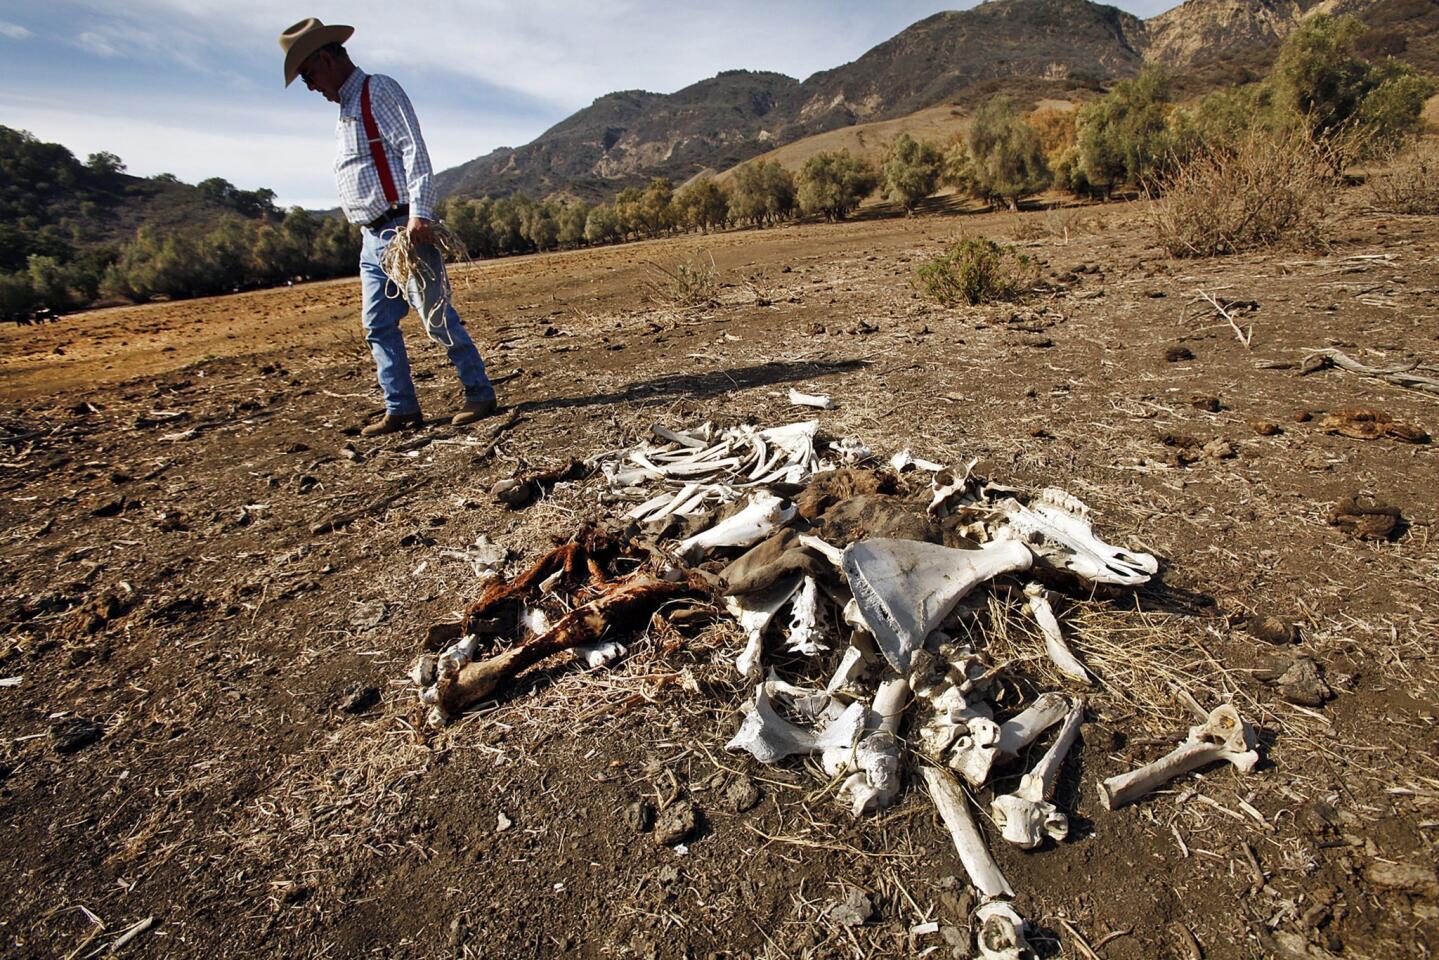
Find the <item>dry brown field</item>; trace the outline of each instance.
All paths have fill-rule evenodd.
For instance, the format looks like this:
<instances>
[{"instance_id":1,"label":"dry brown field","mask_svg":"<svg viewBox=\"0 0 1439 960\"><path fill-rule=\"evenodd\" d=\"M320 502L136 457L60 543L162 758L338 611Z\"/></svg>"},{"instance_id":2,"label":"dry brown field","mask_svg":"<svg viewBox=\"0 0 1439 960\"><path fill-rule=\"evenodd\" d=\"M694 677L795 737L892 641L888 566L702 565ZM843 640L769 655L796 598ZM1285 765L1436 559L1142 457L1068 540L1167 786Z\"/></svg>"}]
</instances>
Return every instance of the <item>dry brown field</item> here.
<instances>
[{"instance_id":1,"label":"dry brown field","mask_svg":"<svg viewBox=\"0 0 1439 960\"><path fill-rule=\"evenodd\" d=\"M800 761L769 768L723 750L752 694L729 664L741 636L726 620L699 631L657 631L609 670L546 662L498 700L439 732L425 731L406 672L433 624L455 618L482 585L461 554L481 533L512 550L517 568L601 513L596 477L560 485L525 510L507 510L488 493L497 480L636 443L650 426L798 420L788 388L833 395L822 435L859 438L884 457L901 448L1029 490L1058 485L1089 503L1102 536L1158 555L1162 573L1135 593L1066 597L1059 610L1075 650L1098 674L1080 744L1064 769L1056 801L1075 825L1069 840L1028 854L989 837L1041 956L1095 960L1427 957L1439 942L1439 487L1435 445L1328 433L1324 415L1364 407L1427 432L1439 432L1439 396L1330 367L1305 372L1304 359L1329 347L1377 368L1433 367L1439 354L1439 220L1374 215L1354 189L1330 246L1191 261L1167 259L1152 243L1138 203L1012 214L942 213L679 238L457 268L458 301L508 409L469 429L441 420L461 399L443 353L406 321L422 402L434 422L419 433L369 440L356 432L380 407L351 281L70 315L48 325L0 330L0 615L0 953L8 957L93 957L149 918L120 954L161 957L967 957L972 897L949 838L913 772L892 809L856 820ZM1104 810L1095 784L1169 750L1193 721L1179 691L1210 707L1228 699L1258 728L1263 762L1252 774L1209 767L1124 810ZM914 269L961 234L1013 241L1040 264L1046 288L1023 304L943 309L917 294ZM650 266L711 255L723 282L714 304L680 310L644 300ZM703 812L683 853L634 828L626 810L684 797ZM1337 503L1357 493L1400 509L1398 527L1374 540L1328 522ZM1303 706L1266 678L1307 657L1333 697ZM856 887L875 908L867 923L844 926L829 909ZM1032 638L1014 637L1015 669L1040 671ZM1285 636L1255 636L1265 617L1293 627ZM1229 304L1239 333L1200 294ZM753 784L758 805L732 802Z\"/></svg>"}]
</instances>

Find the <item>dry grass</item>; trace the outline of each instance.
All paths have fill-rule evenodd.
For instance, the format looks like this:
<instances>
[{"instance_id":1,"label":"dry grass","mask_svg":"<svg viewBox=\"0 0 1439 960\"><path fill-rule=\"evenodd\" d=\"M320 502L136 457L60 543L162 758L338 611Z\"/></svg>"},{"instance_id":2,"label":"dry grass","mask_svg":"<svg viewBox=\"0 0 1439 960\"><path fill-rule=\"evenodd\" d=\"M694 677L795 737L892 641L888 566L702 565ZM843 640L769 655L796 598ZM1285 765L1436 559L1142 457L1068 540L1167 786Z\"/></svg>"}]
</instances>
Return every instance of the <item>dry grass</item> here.
<instances>
[{"instance_id":1,"label":"dry grass","mask_svg":"<svg viewBox=\"0 0 1439 960\"><path fill-rule=\"evenodd\" d=\"M1372 177L1369 183L1374 208L1382 213L1412 215L1439 215L1439 143L1431 140L1420 144L1398 157L1390 168Z\"/></svg>"},{"instance_id":2,"label":"dry grass","mask_svg":"<svg viewBox=\"0 0 1439 960\"><path fill-rule=\"evenodd\" d=\"M1149 209L1150 222L1159 244L1175 257L1206 257L1285 245L1310 248L1322 244L1328 224L1328 214L1339 187L1323 147L1300 135L1275 135L1255 131L1238 143L1215 146L1180 165L1176 170L1151 186L1153 192L1161 196Z\"/></svg>"},{"instance_id":3,"label":"dry grass","mask_svg":"<svg viewBox=\"0 0 1439 960\"><path fill-rule=\"evenodd\" d=\"M688 260L680 260L669 266L653 261L646 261L650 274L643 286L644 298L654 304L674 308L709 305L715 302L719 286L719 273L712 255L702 254Z\"/></svg>"}]
</instances>

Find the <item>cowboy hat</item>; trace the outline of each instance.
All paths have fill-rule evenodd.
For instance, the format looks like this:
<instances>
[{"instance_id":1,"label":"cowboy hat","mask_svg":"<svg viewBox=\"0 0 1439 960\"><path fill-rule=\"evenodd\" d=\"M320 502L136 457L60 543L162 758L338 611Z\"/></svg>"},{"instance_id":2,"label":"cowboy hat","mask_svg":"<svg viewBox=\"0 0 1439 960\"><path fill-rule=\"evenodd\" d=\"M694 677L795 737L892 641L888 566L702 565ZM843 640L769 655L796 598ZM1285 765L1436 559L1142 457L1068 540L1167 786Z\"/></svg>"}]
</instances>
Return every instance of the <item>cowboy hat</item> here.
<instances>
[{"instance_id":1,"label":"cowboy hat","mask_svg":"<svg viewBox=\"0 0 1439 960\"><path fill-rule=\"evenodd\" d=\"M279 37L279 44L285 52L284 73L287 88L298 75L301 66L308 57L322 47L331 43L344 43L354 32L354 28L346 25L324 25L319 19L311 17L301 21L286 29Z\"/></svg>"}]
</instances>

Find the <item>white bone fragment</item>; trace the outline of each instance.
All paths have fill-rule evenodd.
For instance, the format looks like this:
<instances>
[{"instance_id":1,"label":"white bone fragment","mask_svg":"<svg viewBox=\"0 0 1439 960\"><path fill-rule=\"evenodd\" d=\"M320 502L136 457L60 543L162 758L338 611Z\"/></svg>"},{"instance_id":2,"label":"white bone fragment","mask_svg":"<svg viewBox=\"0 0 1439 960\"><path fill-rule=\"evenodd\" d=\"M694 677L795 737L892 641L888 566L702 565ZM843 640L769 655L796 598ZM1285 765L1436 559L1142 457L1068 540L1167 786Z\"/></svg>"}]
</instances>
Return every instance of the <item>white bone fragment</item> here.
<instances>
[{"instance_id":1,"label":"white bone fragment","mask_svg":"<svg viewBox=\"0 0 1439 960\"><path fill-rule=\"evenodd\" d=\"M417 686L423 688L432 686L435 682L438 659L434 654L424 654L416 659L407 676Z\"/></svg>"},{"instance_id":2,"label":"white bone fragment","mask_svg":"<svg viewBox=\"0 0 1439 960\"><path fill-rule=\"evenodd\" d=\"M549 631L552 625L544 611L538 608L526 608L521 609L520 621L526 631L534 636L539 636Z\"/></svg>"},{"instance_id":3,"label":"white bone fragment","mask_svg":"<svg viewBox=\"0 0 1439 960\"><path fill-rule=\"evenodd\" d=\"M1056 488L1046 488L1029 508L1012 499L1003 500L998 506L1007 516L1006 525L1011 534L1030 544L1038 555L1092 582L1134 586L1147 582L1158 569L1158 561L1149 554L1128 551L1103 542L1094 535L1086 506L1076 498Z\"/></svg>"},{"instance_id":4,"label":"white bone fragment","mask_svg":"<svg viewBox=\"0 0 1439 960\"><path fill-rule=\"evenodd\" d=\"M956 849L973 885L985 897L1013 896L1013 892L990 854L968 807L968 800L961 786L944 771L930 766L923 766L921 773L932 799L952 837Z\"/></svg>"},{"instance_id":5,"label":"white bone fragment","mask_svg":"<svg viewBox=\"0 0 1439 960\"><path fill-rule=\"evenodd\" d=\"M822 762L826 773L832 777L850 773L837 792L838 799L848 802L854 816L891 806L896 799L900 785L901 746L896 734L910 691L907 679L895 678L882 683L866 716L866 732L853 747L830 748L824 751Z\"/></svg>"},{"instance_id":6,"label":"white bone fragment","mask_svg":"<svg viewBox=\"0 0 1439 960\"><path fill-rule=\"evenodd\" d=\"M1017 756L1045 730L1064 719L1070 707L1068 700L1061 694L1052 692L1040 695L1027 709L1001 724L998 748L1001 753L1009 757Z\"/></svg>"},{"instance_id":7,"label":"white bone fragment","mask_svg":"<svg viewBox=\"0 0 1439 960\"><path fill-rule=\"evenodd\" d=\"M949 763L950 767L960 772L971 785L978 787L987 782L994 765L999 759L1015 757L1046 729L1063 718L1069 704L1062 695L1050 693L1041 696L1028 708L1000 725L982 715L955 719L957 734Z\"/></svg>"},{"instance_id":8,"label":"white bone fragment","mask_svg":"<svg viewBox=\"0 0 1439 960\"><path fill-rule=\"evenodd\" d=\"M931 480L932 488L931 501L927 508L929 516L940 517L947 515L949 505L952 500L964 496L971 486L971 473L978 460L974 459L967 463L962 473L943 469L939 470Z\"/></svg>"},{"instance_id":9,"label":"white bone fragment","mask_svg":"<svg viewBox=\"0 0 1439 960\"><path fill-rule=\"evenodd\" d=\"M1044 638L1046 652L1064 676L1086 684L1092 684L1092 680L1085 669L1065 643L1061 630L1050 601L1051 594L1038 583L1030 583L1024 588L1028 599L1023 609L1033 616Z\"/></svg>"},{"instance_id":10,"label":"white bone fragment","mask_svg":"<svg viewBox=\"0 0 1439 960\"><path fill-rule=\"evenodd\" d=\"M864 622L877 641L881 652L900 674L908 674L912 655L959 601L976 585L1006 572L1028 569L1033 559L1028 547L1014 542L998 542L973 550L959 550L914 540L874 539L850 544L844 552L843 568Z\"/></svg>"},{"instance_id":11,"label":"white bone fragment","mask_svg":"<svg viewBox=\"0 0 1439 960\"><path fill-rule=\"evenodd\" d=\"M872 458L874 453L870 448L857 438L847 437L831 443L828 448L837 454L841 462L847 465L859 464Z\"/></svg>"},{"instance_id":12,"label":"white bone fragment","mask_svg":"<svg viewBox=\"0 0 1439 960\"><path fill-rule=\"evenodd\" d=\"M1032 770L1023 776L1015 793L995 797L991 804L993 818L1004 839L1025 849L1038 847L1046 834L1057 842L1066 838L1068 829L1067 817L1049 801L1064 759L1076 739L1083 720L1084 702L1080 698L1075 703L1054 743Z\"/></svg>"},{"instance_id":13,"label":"white bone fragment","mask_svg":"<svg viewBox=\"0 0 1439 960\"><path fill-rule=\"evenodd\" d=\"M502 568L509 555L508 548L493 543L487 535L480 534L467 552L472 568L477 576L483 577L493 573Z\"/></svg>"},{"instance_id":14,"label":"white bone fragment","mask_svg":"<svg viewBox=\"0 0 1439 960\"><path fill-rule=\"evenodd\" d=\"M767 590L740 596L728 596L724 598L726 609L739 623L746 634L746 644L736 661L736 667L741 676L753 679L759 676L760 659L762 651L764 631L777 613L799 587L801 578L796 576L781 581Z\"/></svg>"},{"instance_id":15,"label":"white bone fragment","mask_svg":"<svg viewBox=\"0 0 1439 960\"><path fill-rule=\"evenodd\" d=\"M906 448L893 456L889 462L892 469L898 473L903 472L912 467L930 472L938 472L944 469L943 465L921 458L914 457L910 449Z\"/></svg>"},{"instance_id":16,"label":"white bone fragment","mask_svg":"<svg viewBox=\"0 0 1439 960\"><path fill-rule=\"evenodd\" d=\"M949 766L962 774L968 782L975 786L982 786L988 779L996 758L1000 736L1000 726L990 718L975 716L962 719L953 725L955 736Z\"/></svg>"},{"instance_id":17,"label":"white bone fragment","mask_svg":"<svg viewBox=\"0 0 1439 960\"><path fill-rule=\"evenodd\" d=\"M733 516L706 530L681 542L677 552L682 556L694 561L713 549L726 546L750 546L764 539L791 520L796 514L795 505L769 493L760 492L752 496L748 505Z\"/></svg>"},{"instance_id":18,"label":"white bone fragment","mask_svg":"<svg viewBox=\"0 0 1439 960\"><path fill-rule=\"evenodd\" d=\"M578 646L573 648L576 657L584 663L589 669L596 669L612 663L627 652L627 646L619 641L601 641L597 643Z\"/></svg>"},{"instance_id":19,"label":"white bone fragment","mask_svg":"<svg viewBox=\"0 0 1439 960\"><path fill-rule=\"evenodd\" d=\"M852 643L845 651L837 668L826 686L826 692L832 695L849 690L865 672L867 665L863 651Z\"/></svg>"},{"instance_id":20,"label":"white bone fragment","mask_svg":"<svg viewBox=\"0 0 1439 960\"><path fill-rule=\"evenodd\" d=\"M1100 798L1106 808L1112 810L1139 799L1176 777L1219 760L1229 761L1241 772L1251 772L1259 761L1253 727L1243 720L1232 705L1224 704L1210 712L1205 722L1190 728L1186 741L1169 754L1143 767L1105 780L1099 786Z\"/></svg>"},{"instance_id":21,"label":"white bone fragment","mask_svg":"<svg viewBox=\"0 0 1439 960\"><path fill-rule=\"evenodd\" d=\"M809 534L801 534L798 538L801 545L813 550L821 555L838 569L842 569L843 551L833 546L819 537Z\"/></svg>"},{"instance_id":22,"label":"white bone fragment","mask_svg":"<svg viewBox=\"0 0 1439 960\"><path fill-rule=\"evenodd\" d=\"M827 395L819 395L803 393L791 387L788 392L790 403L794 405L813 407L826 410L833 408L833 400Z\"/></svg>"},{"instance_id":23,"label":"white bone fragment","mask_svg":"<svg viewBox=\"0 0 1439 960\"><path fill-rule=\"evenodd\" d=\"M977 945L981 960L1033 960L1037 957L1024 936L1024 921L1007 901L991 900L982 904L976 911L974 925L977 929Z\"/></svg>"},{"instance_id":24,"label":"white bone fragment","mask_svg":"<svg viewBox=\"0 0 1439 960\"><path fill-rule=\"evenodd\" d=\"M826 624L820 604L819 583L811 577L805 575L793 600L791 621L787 641L789 650L805 656L814 656L829 648L823 641L826 630Z\"/></svg>"},{"instance_id":25,"label":"white bone fragment","mask_svg":"<svg viewBox=\"0 0 1439 960\"><path fill-rule=\"evenodd\" d=\"M671 430L655 423L650 429L658 436L669 441L689 448L702 449L707 446L707 441L683 432Z\"/></svg>"},{"instance_id":26,"label":"white bone fragment","mask_svg":"<svg viewBox=\"0 0 1439 960\"><path fill-rule=\"evenodd\" d=\"M779 715L772 702L773 696L782 695L796 702L802 697L823 697L818 691L809 691L772 679L757 685L755 702L742 722L739 730L725 748L731 751L745 750L762 763L773 764L786 757L797 754L810 754L834 748L850 748L858 739L864 727L866 709L864 704L857 701L842 709L825 698L829 709L816 712L816 718L822 725L809 728L792 723Z\"/></svg>"}]
</instances>

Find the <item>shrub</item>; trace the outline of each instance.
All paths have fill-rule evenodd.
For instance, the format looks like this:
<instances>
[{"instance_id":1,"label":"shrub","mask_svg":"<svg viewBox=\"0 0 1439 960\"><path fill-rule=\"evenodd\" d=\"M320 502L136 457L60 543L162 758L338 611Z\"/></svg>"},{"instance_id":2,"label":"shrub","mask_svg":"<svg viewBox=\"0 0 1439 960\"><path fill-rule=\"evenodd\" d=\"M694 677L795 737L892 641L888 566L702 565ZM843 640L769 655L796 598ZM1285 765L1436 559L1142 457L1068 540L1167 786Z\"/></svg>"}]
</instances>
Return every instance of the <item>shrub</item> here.
<instances>
[{"instance_id":1,"label":"shrub","mask_svg":"<svg viewBox=\"0 0 1439 960\"><path fill-rule=\"evenodd\" d=\"M1160 67L1149 65L1135 79L1118 82L1106 96L1080 107L1077 118L1078 169L1087 185L1107 197L1117 188L1129 183L1138 184L1158 170L1172 149L1166 122L1169 87L1167 76Z\"/></svg>"},{"instance_id":2,"label":"shrub","mask_svg":"<svg viewBox=\"0 0 1439 960\"><path fill-rule=\"evenodd\" d=\"M892 143L882 164L881 173L887 196L900 202L911 215L917 204L937 191L946 159L939 147L928 141L918 141L905 132Z\"/></svg>"},{"instance_id":3,"label":"shrub","mask_svg":"<svg viewBox=\"0 0 1439 960\"><path fill-rule=\"evenodd\" d=\"M986 102L976 113L968 136L970 188L975 195L992 203L1002 201L1012 210L1018 209L1018 199L1046 188L1052 180L1038 133L1019 115L1008 100L997 98Z\"/></svg>"},{"instance_id":4,"label":"shrub","mask_svg":"<svg viewBox=\"0 0 1439 960\"><path fill-rule=\"evenodd\" d=\"M1175 257L1205 257L1282 244L1310 246L1322 241L1328 209L1338 187L1325 147L1298 130L1280 134L1256 129L1233 145L1218 145L1199 152L1157 182L1163 197L1151 205L1150 216L1159 244Z\"/></svg>"},{"instance_id":5,"label":"shrub","mask_svg":"<svg viewBox=\"0 0 1439 960\"><path fill-rule=\"evenodd\" d=\"M918 277L921 286L926 294L946 306L964 303L971 305L1017 299L1037 282L1038 270L1033 261L1008 246L1002 246L984 238L965 238L919 268Z\"/></svg>"},{"instance_id":6,"label":"shrub","mask_svg":"<svg viewBox=\"0 0 1439 960\"><path fill-rule=\"evenodd\" d=\"M735 170L732 190L730 197L729 218L762 226L792 217L797 206L795 178L775 161L758 160L744 164Z\"/></svg>"},{"instance_id":7,"label":"shrub","mask_svg":"<svg viewBox=\"0 0 1439 960\"><path fill-rule=\"evenodd\" d=\"M674 206L678 222L687 229L699 229L706 233L724 225L728 212L728 198L723 188L710 176L703 176L686 185L677 192L674 199Z\"/></svg>"},{"instance_id":8,"label":"shrub","mask_svg":"<svg viewBox=\"0 0 1439 960\"><path fill-rule=\"evenodd\" d=\"M1029 114L1026 120L1038 137L1046 160L1052 167L1064 153L1076 144L1076 111L1051 108L1042 108Z\"/></svg>"},{"instance_id":9,"label":"shrub","mask_svg":"<svg viewBox=\"0 0 1439 960\"><path fill-rule=\"evenodd\" d=\"M1423 215L1439 215L1439 148L1432 142L1421 146L1398 158L1389 168L1371 178L1370 183L1374 206L1382 212L1394 214Z\"/></svg>"},{"instance_id":10,"label":"shrub","mask_svg":"<svg viewBox=\"0 0 1439 960\"><path fill-rule=\"evenodd\" d=\"M1337 148L1330 156L1339 173L1345 164L1398 148L1419 130L1424 101L1436 91L1434 80L1417 75L1410 65L1390 58L1375 64L1361 57L1357 47L1367 28L1355 17L1320 14L1307 19L1285 40L1267 84L1276 110L1305 128L1313 140L1334 143Z\"/></svg>"},{"instance_id":11,"label":"shrub","mask_svg":"<svg viewBox=\"0 0 1439 960\"><path fill-rule=\"evenodd\" d=\"M846 149L835 152L821 152L809 158L804 165L799 176L797 198L800 209L805 214L821 213L831 221L843 220L876 188L878 178L872 166L863 159L852 156Z\"/></svg>"},{"instance_id":12,"label":"shrub","mask_svg":"<svg viewBox=\"0 0 1439 960\"><path fill-rule=\"evenodd\" d=\"M718 290L718 272L712 257L708 261L698 258L692 261L681 260L669 267L654 261L646 262L652 275L644 284L645 299L658 304L671 307L687 307L705 305L714 301Z\"/></svg>"},{"instance_id":13,"label":"shrub","mask_svg":"<svg viewBox=\"0 0 1439 960\"><path fill-rule=\"evenodd\" d=\"M621 224L614 207L608 204L599 204L592 208L587 217L584 230L585 238L589 243L602 243L617 240L621 235Z\"/></svg>"}]
</instances>

